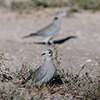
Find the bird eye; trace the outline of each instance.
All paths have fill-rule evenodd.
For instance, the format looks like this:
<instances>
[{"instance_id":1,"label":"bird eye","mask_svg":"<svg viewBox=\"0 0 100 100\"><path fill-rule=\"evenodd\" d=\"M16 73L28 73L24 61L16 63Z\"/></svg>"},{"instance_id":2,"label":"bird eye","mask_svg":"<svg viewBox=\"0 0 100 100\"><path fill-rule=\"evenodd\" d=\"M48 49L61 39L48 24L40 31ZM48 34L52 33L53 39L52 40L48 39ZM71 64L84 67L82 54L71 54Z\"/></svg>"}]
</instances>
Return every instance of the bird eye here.
<instances>
[{"instance_id":1,"label":"bird eye","mask_svg":"<svg viewBox=\"0 0 100 100\"><path fill-rule=\"evenodd\" d=\"M51 53L50 51L49 54Z\"/></svg>"}]
</instances>

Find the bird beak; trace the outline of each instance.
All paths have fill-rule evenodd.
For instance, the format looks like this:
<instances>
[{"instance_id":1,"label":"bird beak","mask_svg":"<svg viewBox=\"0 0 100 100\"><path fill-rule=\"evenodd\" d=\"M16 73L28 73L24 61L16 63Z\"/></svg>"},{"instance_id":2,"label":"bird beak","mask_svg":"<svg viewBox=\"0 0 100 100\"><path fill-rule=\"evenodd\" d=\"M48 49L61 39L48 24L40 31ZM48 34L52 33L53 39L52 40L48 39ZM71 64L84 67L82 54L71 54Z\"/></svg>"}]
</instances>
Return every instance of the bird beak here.
<instances>
[{"instance_id":1,"label":"bird beak","mask_svg":"<svg viewBox=\"0 0 100 100\"><path fill-rule=\"evenodd\" d=\"M41 56L45 55L45 54L44 52Z\"/></svg>"}]
</instances>

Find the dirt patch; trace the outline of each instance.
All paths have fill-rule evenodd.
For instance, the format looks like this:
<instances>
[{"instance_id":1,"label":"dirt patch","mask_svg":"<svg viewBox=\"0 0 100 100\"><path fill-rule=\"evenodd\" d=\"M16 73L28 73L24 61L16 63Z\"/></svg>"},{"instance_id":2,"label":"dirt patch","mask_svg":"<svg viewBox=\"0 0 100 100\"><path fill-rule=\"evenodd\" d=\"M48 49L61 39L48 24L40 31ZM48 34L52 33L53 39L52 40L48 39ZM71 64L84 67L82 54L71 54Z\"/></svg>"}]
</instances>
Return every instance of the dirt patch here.
<instances>
[{"instance_id":1,"label":"dirt patch","mask_svg":"<svg viewBox=\"0 0 100 100\"><path fill-rule=\"evenodd\" d=\"M43 45L35 44L34 42L40 41L34 38L26 39L21 39L21 37L22 37L29 34L30 33L35 32L40 29L51 23L56 13L57 12L62 9L55 9L47 9L40 11L33 12L32 14L24 14L20 16L21 15L5 10L0 10L0 52L4 53L7 58L13 60L7 61L5 61L6 65L13 71L20 67L22 63L26 63L30 64L31 67L34 68L41 65L43 62L43 58L41 57L41 53L46 49L51 48L52 50L52 46ZM75 74L77 73L86 62L88 62L83 72L91 70L93 70L90 74L94 76L97 73L98 69L98 65L96 61L95 60L99 55L100 57L100 24L99 22L100 18L100 14L99 12L95 13L92 13L88 11L82 11L84 12L79 12L75 14L74 13L72 17L67 17L62 19L62 26L59 35L54 39L59 51L62 56L61 55L62 61L61 68L62 68L66 69L71 68ZM72 37L77 37L75 38Z\"/></svg>"}]
</instances>

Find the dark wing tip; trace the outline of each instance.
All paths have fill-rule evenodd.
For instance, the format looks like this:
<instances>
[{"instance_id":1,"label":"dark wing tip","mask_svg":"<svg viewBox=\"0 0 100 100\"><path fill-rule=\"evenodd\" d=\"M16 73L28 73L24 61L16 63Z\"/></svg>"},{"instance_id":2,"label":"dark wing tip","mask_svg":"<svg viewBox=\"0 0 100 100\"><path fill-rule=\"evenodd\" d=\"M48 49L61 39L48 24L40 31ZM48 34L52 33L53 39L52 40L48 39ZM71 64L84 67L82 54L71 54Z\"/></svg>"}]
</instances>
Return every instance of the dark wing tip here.
<instances>
[{"instance_id":1,"label":"dark wing tip","mask_svg":"<svg viewBox=\"0 0 100 100\"><path fill-rule=\"evenodd\" d=\"M29 35L27 36L23 36L22 39L29 38L31 36Z\"/></svg>"},{"instance_id":2,"label":"dark wing tip","mask_svg":"<svg viewBox=\"0 0 100 100\"><path fill-rule=\"evenodd\" d=\"M33 36L37 36L37 33L30 33L32 34L22 37L22 39L28 38Z\"/></svg>"}]
</instances>

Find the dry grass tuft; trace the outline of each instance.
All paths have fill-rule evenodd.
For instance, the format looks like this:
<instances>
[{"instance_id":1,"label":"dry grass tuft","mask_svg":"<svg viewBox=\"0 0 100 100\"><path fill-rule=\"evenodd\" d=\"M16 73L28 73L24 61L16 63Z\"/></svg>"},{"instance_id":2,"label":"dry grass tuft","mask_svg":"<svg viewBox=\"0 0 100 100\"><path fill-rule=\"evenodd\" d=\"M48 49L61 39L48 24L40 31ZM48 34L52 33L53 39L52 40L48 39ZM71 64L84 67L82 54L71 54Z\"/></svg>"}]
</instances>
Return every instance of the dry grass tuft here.
<instances>
[{"instance_id":1,"label":"dry grass tuft","mask_svg":"<svg viewBox=\"0 0 100 100\"><path fill-rule=\"evenodd\" d=\"M20 70L15 70L17 71L12 73L11 74L10 69L4 68L4 54L1 54L0 59L0 95L0 100L48 100L46 99L51 100L100 100L100 74L98 71L98 76L97 76L94 78L90 77L88 72L87 72L82 76L80 76L82 70L84 69L85 65L83 66L77 75L73 75L73 72L69 70L68 69L65 73L64 69L60 69L60 67L58 67L61 63L61 59L59 53L59 49L58 51L57 47L53 47L55 52L55 55L54 60L55 60L57 65L57 69L58 69L56 77L52 79L49 83L45 84L44 84L41 86L33 85L33 81L31 80L26 83L27 84L22 85L21 82L27 78L30 74L31 71L32 73L32 69L30 69L28 65L22 64L22 66ZM96 59L98 63L98 64L100 68L100 58ZM2 69L3 68L5 69Z\"/></svg>"}]
</instances>

